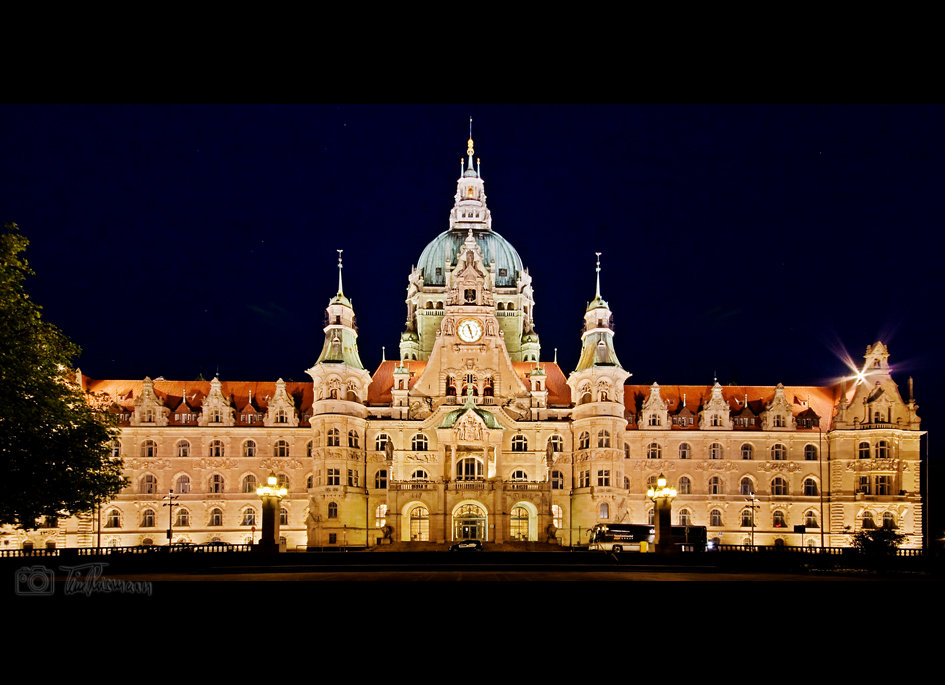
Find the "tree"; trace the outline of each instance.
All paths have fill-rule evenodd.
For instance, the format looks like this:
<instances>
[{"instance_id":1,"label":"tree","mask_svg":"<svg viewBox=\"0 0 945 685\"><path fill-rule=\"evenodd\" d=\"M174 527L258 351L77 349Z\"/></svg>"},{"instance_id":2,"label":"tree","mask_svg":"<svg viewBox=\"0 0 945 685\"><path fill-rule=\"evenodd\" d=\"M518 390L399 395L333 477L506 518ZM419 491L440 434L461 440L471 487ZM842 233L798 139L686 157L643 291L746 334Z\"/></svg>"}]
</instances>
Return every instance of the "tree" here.
<instances>
[{"instance_id":1,"label":"tree","mask_svg":"<svg viewBox=\"0 0 945 685\"><path fill-rule=\"evenodd\" d=\"M894 555L897 549L905 540L905 535L890 527L885 527L869 530L861 530L853 535L853 546L865 554L876 555Z\"/></svg>"},{"instance_id":2,"label":"tree","mask_svg":"<svg viewBox=\"0 0 945 685\"><path fill-rule=\"evenodd\" d=\"M81 351L59 329L41 319L40 307L30 300L23 287L24 278L33 273L20 255L29 243L15 224L5 224L0 237L0 522L34 529L40 517L61 517L91 511L95 505L116 495L124 483L121 460L111 458L111 444L117 433L114 419L102 405L96 406L82 391L71 362Z\"/></svg>"}]
</instances>

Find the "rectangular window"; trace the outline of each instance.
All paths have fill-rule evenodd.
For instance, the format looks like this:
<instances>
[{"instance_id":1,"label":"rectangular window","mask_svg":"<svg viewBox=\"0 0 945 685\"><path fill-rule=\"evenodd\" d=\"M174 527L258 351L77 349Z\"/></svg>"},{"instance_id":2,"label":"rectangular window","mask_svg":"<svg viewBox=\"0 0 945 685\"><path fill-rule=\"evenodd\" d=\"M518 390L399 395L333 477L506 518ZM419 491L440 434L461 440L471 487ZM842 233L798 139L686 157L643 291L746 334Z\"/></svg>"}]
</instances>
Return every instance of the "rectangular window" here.
<instances>
[{"instance_id":1,"label":"rectangular window","mask_svg":"<svg viewBox=\"0 0 945 685\"><path fill-rule=\"evenodd\" d=\"M359 487L359 472L356 470L348 469L348 485L352 487Z\"/></svg>"},{"instance_id":2,"label":"rectangular window","mask_svg":"<svg viewBox=\"0 0 945 685\"><path fill-rule=\"evenodd\" d=\"M876 476L876 495L888 495L892 494L890 476Z\"/></svg>"},{"instance_id":3,"label":"rectangular window","mask_svg":"<svg viewBox=\"0 0 945 685\"><path fill-rule=\"evenodd\" d=\"M328 468L327 471L327 485L331 486L336 485L334 486L340 485L340 469L334 468Z\"/></svg>"},{"instance_id":4,"label":"rectangular window","mask_svg":"<svg viewBox=\"0 0 945 685\"><path fill-rule=\"evenodd\" d=\"M610 487L610 470L598 470L597 479L599 487Z\"/></svg>"},{"instance_id":5,"label":"rectangular window","mask_svg":"<svg viewBox=\"0 0 945 685\"><path fill-rule=\"evenodd\" d=\"M329 544L336 544L337 542L337 534L335 533L330 533L328 537L329 537Z\"/></svg>"}]
</instances>

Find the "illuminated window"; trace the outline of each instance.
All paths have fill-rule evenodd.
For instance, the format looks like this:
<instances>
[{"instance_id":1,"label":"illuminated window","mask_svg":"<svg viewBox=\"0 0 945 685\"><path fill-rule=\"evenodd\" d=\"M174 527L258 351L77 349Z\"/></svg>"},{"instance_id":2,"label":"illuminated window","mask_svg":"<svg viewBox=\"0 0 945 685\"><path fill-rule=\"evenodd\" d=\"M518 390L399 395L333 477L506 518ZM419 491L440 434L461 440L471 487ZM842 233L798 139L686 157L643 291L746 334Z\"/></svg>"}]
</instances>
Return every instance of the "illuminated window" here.
<instances>
[{"instance_id":1,"label":"illuminated window","mask_svg":"<svg viewBox=\"0 0 945 685\"><path fill-rule=\"evenodd\" d=\"M773 479L771 483L771 494L775 496L786 496L788 493L788 489L787 484L784 478L778 476Z\"/></svg>"},{"instance_id":2,"label":"illuminated window","mask_svg":"<svg viewBox=\"0 0 945 685\"><path fill-rule=\"evenodd\" d=\"M599 519L609 519L609 503L601 503L599 507Z\"/></svg>"},{"instance_id":3,"label":"illuminated window","mask_svg":"<svg viewBox=\"0 0 945 685\"><path fill-rule=\"evenodd\" d=\"M718 443L713 443L709 448L709 458L715 460L722 459L723 453L722 446Z\"/></svg>"},{"instance_id":4,"label":"illuminated window","mask_svg":"<svg viewBox=\"0 0 945 685\"><path fill-rule=\"evenodd\" d=\"M647 521L648 525L655 525L655 509L650 508L647 513Z\"/></svg>"},{"instance_id":5,"label":"illuminated window","mask_svg":"<svg viewBox=\"0 0 945 685\"><path fill-rule=\"evenodd\" d=\"M380 504L375 511L375 528L383 528L386 524L387 504Z\"/></svg>"},{"instance_id":6,"label":"illuminated window","mask_svg":"<svg viewBox=\"0 0 945 685\"><path fill-rule=\"evenodd\" d=\"M243 445L243 456L245 457L252 458L256 456L256 443L252 440L247 440Z\"/></svg>"},{"instance_id":7,"label":"illuminated window","mask_svg":"<svg viewBox=\"0 0 945 685\"><path fill-rule=\"evenodd\" d=\"M686 443L682 443L679 447L679 459L691 459L691 449L690 445Z\"/></svg>"},{"instance_id":8,"label":"illuminated window","mask_svg":"<svg viewBox=\"0 0 945 685\"><path fill-rule=\"evenodd\" d=\"M185 509L178 509L175 520L175 527L190 527L190 512Z\"/></svg>"},{"instance_id":9,"label":"illuminated window","mask_svg":"<svg viewBox=\"0 0 945 685\"><path fill-rule=\"evenodd\" d=\"M118 510L112 509L107 513L106 517L106 521L105 528L117 528L121 527L121 523L120 514Z\"/></svg>"},{"instance_id":10,"label":"illuminated window","mask_svg":"<svg viewBox=\"0 0 945 685\"><path fill-rule=\"evenodd\" d=\"M251 493L255 493L257 489L257 480L255 475L250 474L243 478L241 491L246 494Z\"/></svg>"},{"instance_id":11,"label":"illuminated window","mask_svg":"<svg viewBox=\"0 0 945 685\"><path fill-rule=\"evenodd\" d=\"M597 485L600 487L610 487L610 469L597 470Z\"/></svg>"},{"instance_id":12,"label":"illuminated window","mask_svg":"<svg viewBox=\"0 0 945 685\"><path fill-rule=\"evenodd\" d=\"M554 524L556 528L561 529L563 526L563 512L562 508L558 505L552 505L553 524Z\"/></svg>"},{"instance_id":13,"label":"illuminated window","mask_svg":"<svg viewBox=\"0 0 945 685\"><path fill-rule=\"evenodd\" d=\"M338 519L338 505L334 502L330 502L328 505L328 519Z\"/></svg>"},{"instance_id":14,"label":"illuminated window","mask_svg":"<svg viewBox=\"0 0 945 685\"><path fill-rule=\"evenodd\" d=\"M528 540L529 520L528 510L523 507L519 506L513 508L510 514L510 539L524 541Z\"/></svg>"},{"instance_id":15,"label":"illuminated window","mask_svg":"<svg viewBox=\"0 0 945 685\"><path fill-rule=\"evenodd\" d=\"M658 486L658 475L652 475L648 477L646 489L656 489Z\"/></svg>"},{"instance_id":16,"label":"illuminated window","mask_svg":"<svg viewBox=\"0 0 945 685\"><path fill-rule=\"evenodd\" d=\"M215 494L224 493L225 482L222 475L218 474L211 476L209 483L209 492Z\"/></svg>"},{"instance_id":17,"label":"illuminated window","mask_svg":"<svg viewBox=\"0 0 945 685\"><path fill-rule=\"evenodd\" d=\"M779 443L772 446L771 451L771 460L785 460L786 456L786 447L782 444Z\"/></svg>"},{"instance_id":18,"label":"illuminated window","mask_svg":"<svg viewBox=\"0 0 945 685\"><path fill-rule=\"evenodd\" d=\"M411 510L409 517L409 533L411 541L429 541L429 512L425 507L419 506Z\"/></svg>"},{"instance_id":19,"label":"illuminated window","mask_svg":"<svg viewBox=\"0 0 945 685\"><path fill-rule=\"evenodd\" d=\"M355 431L351 430L348 434L348 444L349 448L359 448L359 434Z\"/></svg>"},{"instance_id":20,"label":"illuminated window","mask_svg":"<svg viewBox=\"0 0 945 685\"><path fill-rule=\"evenodd\" d=\"M224 446L221 440L212 440L209 446L209 457L224 457Z\"/></svg>"},{"instance_id":21,"label":"illuminated window","mask_svg":"<svg viewBox=\"0 0 945 685\"><path fill-rule=\"evenodd\" d=\"M142 512L141 527L146 527L150 528L155 526L155 514L154 510L150 509L146 509Z\"/></svg>"},{"instance_id":22,"label":"illuminated window","mask_svg":"<svg viewBox=\"0 0 945 685\"><path fill-rule=\"evenodd\" d=\"M190 451L190 444L187 440L183 440L177 443L177 456L180 458L188 458Z\"/></svg>"},{"instance_id":23,"label":"illuminated window","mask_svg":"<svg viewBox=\"0 0 945 685\"><path fill-rule=\"evenodd\" d=\"M879 441L876 446L876 457L881 459L889 457L889 452L888 443L885 441Z\"/></svg>"},{"instance_id":24,"label":"illuminated window","mask_svg":"<svg viewBox=\"0 0 945 685\"><path fill-rule=\"evenodd\" d=\"M717 509L713 509L710 512L709 520L710 519L709 525L715 527L722 527L722 515L721 511Z\"/></svg>"},{"instance_id":25,"label":"illuminated window","mask_svg":"<svg viewBox=\"0 0 945 685\"><path fill-rule=\"evenodd\" d=\"M560 490L564 489L564 475L561 471L555 470L551 473L552 490Z\"/></svg>"},{"instance_id":26,"label":"illuminated window","mask_svg":"<svg viewBox=\"0 0 945 685\"><path fill-rule=\"evenodd\" d=\"M678 494L683 495L687 495L691 494L691 482L690 478L686 476L682 476L679 480L678 487Z\"/></svg>"},{"instance_id":27,"label":"illuminated window","mask_svg":"<svg viewBox=\"0 0 945 685\"><path fill-rule=\"evenodd\" d=\"M121 445L120 441L116 439L112 441L111 446L111 452L112 458L119 458L121 455Z\"/></svg>"},{"instance_id":28,"label":"illuminated window","mask_svg":"<svg viewBox=\"0 0 945 685\"><path fill-rule=\"evenodd\" d=\"M883 528L891 529L895 529L897 528L895 515L891 512L885 512L883 515Z\"/></svg>"},{"instance_id":29,"label":"illuminated window","mask_svg":"<svg viewBox=\"0 0 945 685\"><path fill-rule=\"evenodd\" d=\"M287 441L283 440L278 440L274 445L273 453L274 457L289 457L289 446Z\"/></svg>"},{"instance_id":30,"label":"illuminated window","mask_svg":"<svg viewBox=\"0 0 945 685\"><path fill-rule=\"evenodd\" d=\"M141 487L140 492L143 494L155 494L157 491L157 480L155 476L148 474L141 478Z\"/></svg>"},{"instance_id":31,"label":"illuminated window","mask_svg":"<svg viewBox=\"0 0 945 685\"><path fill-rule=\"evenodd\" d=\"M588 432L581 432L579 439L579 449L584 450L589 449L590 439Z\"/></svg>"},{"instance_id":32,"label":"illuminated window","mask_svg":"<svg viewBox=\"0 0 945 685\"><path fill-rule=\"evenodd\" d=\"M810 461L815 461L818 459L817 450L816 446L812 445L805 445L805 460Z\"/></svg>"},{"instance_id":33,"label":"illuminated window","mask_svg":"<svg viewBox=\"0 0 945 685\"><path fill-rule=\"evenodd\" d=\"M208 525L212 527L217 527L223 525L223 513L221 509L217 508L213 508L210 512L209 524Z\"/></svg>"},{"instance_id":34,"label":"illuminated window","mask_svg":"<svg viewBox=\"0 0 945 685\"><path fill-rule=\"evenodd\" d=\"M870 459L870 446L868 442L860 442L858 448L858 459Z\"/></svg>"},{"instance_id":35,"label":"illuminated window","mask_svg":"<svg viewBox=\"0 0 945 685\"><path fill-rule=\"evenodd\" d=\"M412 439L412 451L428 451L428 440L426 436L422 434L415 434Z\"/></svg>"},{"instance_id":36,"label":"illuminated window","mask_svg":"<svg viewBox=\"0 0 945 685\"><path fill-rule=\"evenodd\" d=\"M256 510L252 508L248 508L243 511L241 523L242 526L252 526L256 525Z\"/></svg>"},{"instance_id":37,"label":"illuminated window","mask_svg":"<svg viewBox=\"0 0 945 685\"><path fill-rule=\"evenodd\" d=\"M376 472L375 477L375 489L387 489L387 469L381 469Z\"/></svg>"},{"instance_id":38,"label":"illuminated window","mask_svg":"<svg viewBox=\"0 0 945 685\"><path fill-rule=\"evenodd\" d=\"M772 525L776 528L781 528L786 527L785 516L785 512L778 510L773 513L773 520Z\"/></svg>"},{"instance_id":39,"label":"illuminated window","mask_svg":"<svg viewBox=\"0 0 945 685\"><path fill-rule=\"evenodd\" d=\"M381 433L376 437L375 444L375 450L383 453L386 449L387 444L390 440L390 437L386 433Z\"/></svg>"},{"instance_id":40,"label":"illuminated window","mask_svg":"<svg viewBox=\"0 0 945 685\"><path fill-rule=\"evenodd\" d=\"M512 452L523 452L527 451L527 438L523 435L515 435L512 439Z\"/></svg>"},{"instance_id":41,"label":"illuminated window","mask_svg":"<svg viewBox=\"0 0 945 685\"><path fill-rule=\"evenodd\" d=\"M747 443L742 445L741 450L741 458L744 460L753 460L753 446Z\"/></svg>"},{"instance_id":42,"label":"illuminated window","mask_svg":"<svg viewBox=\"0 0 945 685\"><path fill-rule=\"evenodd\" d=\"M341 470L338 468L328 468L327 471L327 485L332 486L340 486Z\"/></svg>"},{"instance_id":43,"label":"illuminated window","mask_svg":"<svg viewBox=\"0 0 945 685\"><path fill-rule=\"evenodd\" d=\"M154 441L149 439L143 442L141 448L141 457L146 458L155 457L157 450L157 446Z\"/></svg>"},{"instance_id":44,"label":"illuminated window","mask_svg":"<svg viewBox=\"0 0 945 685\"><path fill-rule=\"evenodd\" d=\"M656 443L650 443L647 448L647 459L661 459L661 446Z\"/></svg>"},{"instance_id":45,"label":"illuminated window","mask_svg":"<svg viewBox=\"0 0 945 685\"><path fill-rule=\"evenodd\" d=\"M679 511L679 526L692 526L692 514L689 509L684 508Z\"/></svg>"}]
</instances>

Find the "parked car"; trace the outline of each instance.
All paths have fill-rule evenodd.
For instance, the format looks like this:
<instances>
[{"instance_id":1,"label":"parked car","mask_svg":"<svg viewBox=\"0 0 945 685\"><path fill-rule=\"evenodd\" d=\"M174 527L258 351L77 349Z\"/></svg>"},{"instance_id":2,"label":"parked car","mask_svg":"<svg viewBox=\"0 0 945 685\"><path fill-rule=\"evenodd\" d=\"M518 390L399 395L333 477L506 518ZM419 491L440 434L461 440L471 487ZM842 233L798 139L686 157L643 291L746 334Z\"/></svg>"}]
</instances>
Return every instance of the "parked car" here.
<instances>
[{"instance_id":1,"label":"parked car","mask_svg":"<svg viewBox=\"0 0 945 685\"><path fill-rule=\"evenodd\" d=\"M449 547L449 552L462 551L483 551L483 546L481 540L465 540L454 544Z\"/></svg>"}]
</instances>

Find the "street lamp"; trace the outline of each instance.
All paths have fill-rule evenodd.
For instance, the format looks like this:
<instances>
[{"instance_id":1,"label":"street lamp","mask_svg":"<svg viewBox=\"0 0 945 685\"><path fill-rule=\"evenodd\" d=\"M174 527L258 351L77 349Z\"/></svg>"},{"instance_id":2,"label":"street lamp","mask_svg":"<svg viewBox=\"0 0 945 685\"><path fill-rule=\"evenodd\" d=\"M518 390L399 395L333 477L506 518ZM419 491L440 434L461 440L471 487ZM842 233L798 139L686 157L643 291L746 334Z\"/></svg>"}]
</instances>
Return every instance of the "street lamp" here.
<instances>
[{"instance_id":1,"label":"street lamp","mask_svg":"<svg viewBox=\"0 0 945 685\"><path fill-rule=\"evenodd\" d=\"M655 548L656 553L665 554L673 554L677 547L673 544L671 518L671 510L672 500L677 496L677 491L673 488L667 487L667 480L661 472L657 480L657 488L649 488L646 495L654 502L656 531Z\"/></svg>"},{"instance_id":2,"label":"street lamp","mask_svg":"<svg viewBox=\"0 0 945 685\"><path fill-rule=\"evenodd\" d=\"M751 518L751 544L752 552L754 549L754 541L755 519L755 511L759 508L758 501L753 492L750 492L748 497L745 500L749 502L748 506L751 512L750 516Z\"/></svg>"},{"instance_id":3,"label":"street lamp","mask_svg":"<svg viewBox=\"0 0 945 685\"><path fill-rule=\"evenodd\" d=\"M271 472L267 479L267 484L255 491L262 501L262 528L259 546L261 551L274 552L279 550L279 512L281 499L287 495L287 489L278 487L278 479L275 473Z\"/></svg>"},{"instance_id":4,"label":"street lamp","mask_svg":"<svg viewBox=\"0 0 945 685\"><path fill-rule=\"evenodd\" d=\"M161 499L166 500L162 506L164 507L168 507L169 511L169 524L167 532L168 546L170 546L173 542L172 536L173 526L173 510L175 506L180 506L175 502L179 497L179 495L174 495L173 489L170 489L168 495Z\"/></svg>"}]
</instances>

